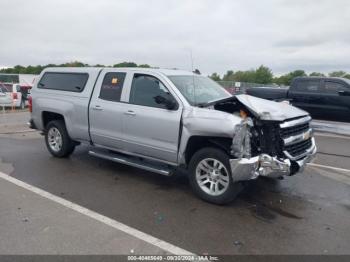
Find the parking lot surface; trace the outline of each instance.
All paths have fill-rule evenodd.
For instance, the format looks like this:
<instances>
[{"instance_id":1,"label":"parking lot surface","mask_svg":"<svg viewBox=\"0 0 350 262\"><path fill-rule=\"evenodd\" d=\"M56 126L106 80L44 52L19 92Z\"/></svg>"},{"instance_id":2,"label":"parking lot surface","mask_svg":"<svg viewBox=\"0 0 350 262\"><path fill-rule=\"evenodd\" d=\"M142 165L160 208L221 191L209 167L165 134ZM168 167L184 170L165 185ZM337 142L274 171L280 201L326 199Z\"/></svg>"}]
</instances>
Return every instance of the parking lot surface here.
<instances>
[{"instance_id":1,"label":"parking lot surface","mask_svg":"<svg viewBox=\"0 0 350 262\"><path fill-rule=\"evenodd\" d=\"M324 133L316 135L319 153L313 163L303 173L281 180L260 179L249 182L237 200L227 206L216 206L202 201L194 196L185 176L166 177L123 165L92 157L87 154L88 146L79 146L69 159L55 159L47 152L43 138L39 133L28 130L25 124L29 117L28 113L15 113L16 120L0 120L0 171L45 191L179 247L198 254L350 254L350 137ZM0 216L1 231L10 236L24 236L30 232L36 237L40 238L40 230L45 229L45 223L54 224L57 230L61 227L70 232L72 247L67 249L59 245L60 235L53 236L45 241L52 252L69 253L84 253L87 249L79 244L74 244L74 238L81 238L98 231L103 233L95 238L91 237L91 253L98 252L97 242L101 251L109 253L119 242L113 242L113 232L105 228L101 229L87 218L79 219L79 214L70 215L65 212L56 211L62 207L25 192L29 197L22 198L22 190L0 180L0 208L7 211L7 216ZM12 252L26 253L25 246L18 245ZM72 219L72 224L65 228L68 217ZM44 208L35 213L35 205ZM133 245L125 247L125 252L131 249ZM22 221L24 212L28 222ZM43 204L35 204L43 200ZM71 231L69 226L77 230ZM30 231L26 231L26 227L30 227Z\"/></svg>"},{"instance_id":2,"label":"parking lot surface","mask_svg":"<svg viewBox=\"0 0 350 262\"><path fill-rule=\"evenodd\" d=\"M1 236L0 241L0 254L32 255L49 254L66 254L70 255L85 254L94 254L107 255L118 254L131 255L135 253L139 253L153 255L164 255L170 253L162 249L120 230L108 224L97 221L95 216L88 212L89 216L85 215L86 211L79 208L72 209L72 204L62 205L62 201L56 202L32 191L14 184L4 179L2 174L0 177L1 216L0 225Z\"/></svg>"}]
</instances>

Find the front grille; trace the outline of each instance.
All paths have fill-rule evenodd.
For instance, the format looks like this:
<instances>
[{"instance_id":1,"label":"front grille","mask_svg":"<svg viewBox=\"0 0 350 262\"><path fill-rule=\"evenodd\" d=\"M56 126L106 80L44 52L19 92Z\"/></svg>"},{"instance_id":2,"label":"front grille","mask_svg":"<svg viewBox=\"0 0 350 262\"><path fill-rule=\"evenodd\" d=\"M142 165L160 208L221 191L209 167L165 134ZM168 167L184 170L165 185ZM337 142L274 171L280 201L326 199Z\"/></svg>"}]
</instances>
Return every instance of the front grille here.
<instances>
[{"instance_id":1,"label":"front grille","mask_svg":"<svg viewBox=\"0 0 350 262\"><path fill-rule=\"evenodd\" d=\"M285 146L285 150L293 157L297 157L303 155L312 145L312 139L310 138L307 140L306 140L287 146Z\"/></svg>"},{"instance_id":2,"label":"front grille","mask_svg":"<svg viewBox=\"0 0 350 262\"><path fill-rule=\"evenodd\" d=\"M313 144L312 139L309 135L311 117L305 117L301 118L284 122L279 125L280 127L279 132L282 143L282 151L286 153L284 154L292 160L297 160L303 157L307 151L311 148Z\"/></svg>"},{"instance_id":3,"label":"front grille","mask_svg":"<svg viewBox=\"0 0 350 262\"><path fill-rule=\"evenodd\" d=\"M300 134L305 132L309 130L310 127L309 122L298 125L281 129L280 130L280 134L282 138L286 138Z\"/></svg>"}]
</instances>

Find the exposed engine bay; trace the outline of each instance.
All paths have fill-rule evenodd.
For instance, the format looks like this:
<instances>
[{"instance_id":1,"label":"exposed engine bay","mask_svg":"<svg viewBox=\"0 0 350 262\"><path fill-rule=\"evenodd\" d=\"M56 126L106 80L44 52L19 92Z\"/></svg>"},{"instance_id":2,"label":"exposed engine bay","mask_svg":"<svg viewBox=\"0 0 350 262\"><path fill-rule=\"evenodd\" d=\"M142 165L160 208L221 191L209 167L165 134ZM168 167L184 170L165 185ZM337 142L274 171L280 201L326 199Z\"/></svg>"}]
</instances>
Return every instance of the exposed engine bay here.
<instances>
[{"instance_id":1,"label":"exposed engine bay","mask_svg":"<svg viewBox=\"0 0 350 262\"><path fill-rule=\"evenodd\" d=\"M264 153L274 156L283 157L283 154L281 148L281 142L278 136L279 132L278 127L278 121L274 121L260 120L259 116L254 113L237 99L226 99L228 100L218 102L209 106L213 109L233 114L242 118L241 125L236 126L234 134L232 153L235 156L239 158L244 157L250 158L258 155ZM245 149L241 149L243 144ZM242 152L237 152L239 150Z\"/></svg>"}]
</instances>

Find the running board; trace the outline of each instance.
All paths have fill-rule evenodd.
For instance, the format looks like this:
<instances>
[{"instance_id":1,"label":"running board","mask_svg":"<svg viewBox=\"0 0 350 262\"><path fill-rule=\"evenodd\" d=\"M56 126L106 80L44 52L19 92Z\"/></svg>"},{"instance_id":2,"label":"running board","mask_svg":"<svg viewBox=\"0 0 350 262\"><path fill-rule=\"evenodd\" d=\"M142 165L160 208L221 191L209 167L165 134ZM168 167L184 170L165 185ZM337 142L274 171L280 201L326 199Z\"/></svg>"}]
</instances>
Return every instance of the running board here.
<instances>
[{"instance_id":1,"label":"running board","mask_svg":"<svg viewBox=\"0 0 350 262\"><path fill-rule=\"evenodd\" d=\"M124 164L145 170L163 175L167 176L171 176L172 175L171 170L166 164L159 163L153 162L155 161L150 161L131 156L120 154L116 152L104 151L100 151L98 152L90 150L89 153L90 155L108 160L115 162Z\"/></svg>"}]
</instances>

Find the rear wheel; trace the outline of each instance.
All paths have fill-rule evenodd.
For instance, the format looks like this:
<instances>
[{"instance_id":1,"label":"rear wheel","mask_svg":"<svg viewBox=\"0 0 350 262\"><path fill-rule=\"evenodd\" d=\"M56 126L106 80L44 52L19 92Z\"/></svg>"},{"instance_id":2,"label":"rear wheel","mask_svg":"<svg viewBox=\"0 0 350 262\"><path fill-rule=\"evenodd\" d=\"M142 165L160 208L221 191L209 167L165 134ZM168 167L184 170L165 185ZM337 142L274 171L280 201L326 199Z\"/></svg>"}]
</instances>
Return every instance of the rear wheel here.
<instances>
[{"instance_id":1,"label":"rear wheel","mask_svg":"<svg viewBox=\"0 0 350 262\"><path fill-rule=\"evenodd\" d=\"M66 157L70 155L74 150L75 149L75 145L74 141L71 140L67 132L64 121L60 120L56 120L48 123L47 128L46 126L45 139L46 145L49 151L53 156L63 158L61 157Z\"/></svg>"},{"instance_id":2,"label":"rear wheel","mask_svg":"<svg viewBox=\"0 0 350 262\"><path fill-rule=\"evenodd\" d=\"M232 201L242 189L241 183L234 183L232 178L228 155L220 149L213 148L204 148L196 152L192 158L189 165L189 177L190 183L195 193L201 198L206 201L217 204L225 204Z\"/></svg>"}]
</instances>

